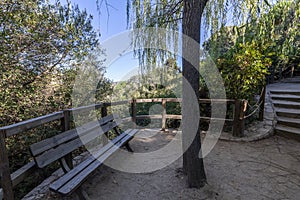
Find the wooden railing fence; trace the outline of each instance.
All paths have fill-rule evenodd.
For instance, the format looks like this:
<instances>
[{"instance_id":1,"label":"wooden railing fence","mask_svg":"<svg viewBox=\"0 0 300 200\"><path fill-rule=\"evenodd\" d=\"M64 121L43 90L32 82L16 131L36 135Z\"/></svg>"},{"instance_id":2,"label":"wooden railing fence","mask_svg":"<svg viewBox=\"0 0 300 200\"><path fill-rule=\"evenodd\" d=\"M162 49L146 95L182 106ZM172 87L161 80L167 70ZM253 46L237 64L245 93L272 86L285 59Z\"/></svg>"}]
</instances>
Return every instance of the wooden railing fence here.
<instances>
[{"instance_id":1,"label":"wooden railing fence","mask_svg":"<svg viewBox=\"0 0 300 200\"><path fill-rule=\"evenodd\" d=\"M89 112L96 109L101 111L101 117L107 116L108 112L108 106L127 105L131 107L131 117L128 118L135 124L138 119L162 119L162 130L166 130L166 123L167 119L181 119L182 115L176 115L167 113L167 104L170 102L176 102L180 103L182 100L178 98L155 98L153 99L137 99L122 101L96 104L64 110L43 116L31 119L7 126L0 127L0 184L0 200L2 195L5 200L13 200L14 198L13 188L20 183L33 172L35 171L36 167L34 162L32 161L11 174L10 173L8 154L5 139L12 136L23 133L26 131L45 124L55 121L60 120L61 126L61 130L64 131L71 129L71 116L72 114ZM225 99L200 99L199 104L208 104L213 101L230 103L235 105L234 114L233 119L214 119L217 120L233 121L233 135L237 137L242 137L244 129L244 118L247 107L245 101ZM161 114L157 115L137 115L137 104L142 103L154 103L152 102L161 103L163 110ZM200 119L209 120L212 118L206 117L200 117ZM68 163L72 162L69 158Z\"/></svg>"}]
</instances>

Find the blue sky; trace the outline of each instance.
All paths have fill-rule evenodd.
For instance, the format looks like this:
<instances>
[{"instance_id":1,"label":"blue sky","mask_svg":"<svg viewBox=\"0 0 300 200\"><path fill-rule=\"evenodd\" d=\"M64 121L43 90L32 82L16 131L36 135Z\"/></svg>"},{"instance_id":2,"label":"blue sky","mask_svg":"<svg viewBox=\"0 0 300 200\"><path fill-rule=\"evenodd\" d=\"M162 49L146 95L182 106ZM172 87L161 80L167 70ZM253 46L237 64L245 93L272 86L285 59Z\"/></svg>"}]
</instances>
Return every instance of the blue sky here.
<instances>
[{"instance_id":1,"label":"blue sky","mask_svg":"<svg viewBox=\"0 0 300 200\"><path fill-rule=\"evenodd\" d=\"M107 7L103 4L101 7L101 12L100 16L97 7L96 0L71 0L72 4L77 4L81 10L86 9L89 14L93 15L93 27L98 31L100 31L101 37L99 38L101 43L102 43L114 36L123 32L127 30L127 23L126 4L126 0L110 0L108 1L111 6L112 7L108 7L109 13L107 11ZM106 72L105 76L115 81L121 80L130 73L132 73L132 70L138 68L138 60L134 58L132 54L127 54L114 61L110 66L106 66Z\"/></svg>"},{"instance_id":2,"label":"blue sky","mask_svg":"<svg viewBox=\"0 0 300 200\"><path fill-rule=\"evenodd\" d=\"M101 36L100 39L100 44L119 34L127 30L127 17L126 8L127 0L110 0L106 1L112 6L106 7L105 3L101 7L100 12L101 10L100 16L97 7L96 0L70 0L73 4L77 4L81 10L86 9L87 13L93 15L93 21L92 23L95 30L100 31ZM138 68L138 59L134 58L132 54L126 54L116 60L110 65L106 67L106 72L105 76L112 80L117 81L124 80L125 77L128 77L128 73L132 73L132 71L136 71ZM67 0L61 0L62 4ZM109 14L107 11L108 8ZM203 37L201 40L203 41ZM105 0L102 1L105 2Z\"/></svg>"}]
</instances>

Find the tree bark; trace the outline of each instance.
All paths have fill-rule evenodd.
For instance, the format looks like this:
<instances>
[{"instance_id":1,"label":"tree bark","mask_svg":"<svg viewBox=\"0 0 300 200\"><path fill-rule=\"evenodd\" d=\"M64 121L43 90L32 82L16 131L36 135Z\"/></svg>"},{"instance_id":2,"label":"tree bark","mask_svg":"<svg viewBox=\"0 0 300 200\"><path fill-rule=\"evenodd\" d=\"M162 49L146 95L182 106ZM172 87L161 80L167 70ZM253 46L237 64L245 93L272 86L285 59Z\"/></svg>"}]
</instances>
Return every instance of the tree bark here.
<instances>
[{"instance_id":1,"label":"tree bark","mask_svg":"<svg viewBox=\"0 0 300 200\"><path fill-rule=\"evenodd\" d=\"M201 151L200 124L199 98L199 83L200 43L200 34L201 16L208 0L184 0L184 8L182 26L183 35L189 36L189 39L184 36L182 41L183 43L182 49L183 55L182 61L183 65L183 92L182 113L183 117L182 122L182 142L183 150L187 150L183 154L183 171L187 174L189 187L194 187L198 188L203 187L206 183L206 177L202 155Z\"/></svg>"}]
</instances>

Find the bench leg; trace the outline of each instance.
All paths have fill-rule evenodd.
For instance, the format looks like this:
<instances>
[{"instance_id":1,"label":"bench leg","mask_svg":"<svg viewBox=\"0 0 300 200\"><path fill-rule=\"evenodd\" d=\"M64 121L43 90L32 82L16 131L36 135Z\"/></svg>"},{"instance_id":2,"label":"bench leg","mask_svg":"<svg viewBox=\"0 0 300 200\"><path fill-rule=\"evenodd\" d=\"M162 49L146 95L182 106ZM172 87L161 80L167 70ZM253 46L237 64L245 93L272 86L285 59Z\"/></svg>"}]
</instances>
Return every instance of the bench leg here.
<instances>
[{"instance_id":1,"label":"bench leg","mask_svg":"<svg viewBox=\"0 0 300 200\"><path fill-rule=\"evenodd\" d=\"M130 147L129 143L126 143L125 145L126 149L130 152L134 152L132 148Z\"/></svg>"},{"instance_id":2,"label":"bench leg","mask_svg":"<svg viewBox=\"0 0 300 200\"><path fill-rule=\"evenodd\" d=\"M64 172L65 173L69 172L72 168L69 166L67 160L65 158L61 158L59 161L62 168Z\"/></svg>"},{"instance_id":3,"label":"bench leg","mask_svg":"<svg viewBox=\"0 0 300 200\"><path fill-rule=\"evenodd\" d=\"M90 200L90 199L87 193L83 190L82 189L80 186L76 191L76 193L80 200Z\"/></svg>"},{"instance_id":4,"label":"bench leg","mask_svg":"<svg viewBox=\"0 0 300 200\"><path fill-rule=\"evenodd\" d=\"M120 135L120 132L116 126L114 129L113 127L114 132L118 135Z\"/></svg>"}]
</instances>

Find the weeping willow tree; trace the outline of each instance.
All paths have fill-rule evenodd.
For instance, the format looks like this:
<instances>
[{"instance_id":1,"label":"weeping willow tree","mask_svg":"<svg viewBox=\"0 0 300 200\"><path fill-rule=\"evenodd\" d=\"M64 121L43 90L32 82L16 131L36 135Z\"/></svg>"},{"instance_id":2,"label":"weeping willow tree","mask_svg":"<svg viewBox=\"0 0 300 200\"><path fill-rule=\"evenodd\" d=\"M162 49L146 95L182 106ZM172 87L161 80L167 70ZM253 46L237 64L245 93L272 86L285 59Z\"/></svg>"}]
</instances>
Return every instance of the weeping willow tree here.
<instances>
[{"instance_id":1,"label":"weeping willow tree","mask_svg":"<svg viewBox=\"0 0 300 200\"><path fill-rule=\"evenodd\" d=\"M251 19L246 23L239 26L227 26L218 30L218 32L215 32L206 43L206 48L215 59L216 60L223 56L225 52L236 44L240 43L244 44L248 42L250 43L254 41L259 47L262 53L272 59L272 65L275 69L275 71L285 70L291 67L297 67L299 56L299 41L300 35L299 31L300 21L300 1L298 0L293 1L279 0L262 12L259 10L255 13L251 13Z\"/></svg>"},{"instance_id":2,"label":"weeping willow tree","mask_svg":"<svg viewBox=\"0 0 300 200\"><path fill-rule=\"evenodd\" d=\"M204 37L210 36L219 31L223 27L229 24L237 26L237 34L242 35L249 30L250 25L258 22L261 15L268 12L272 6L267 0L218 0L214 1L204 0L199 1L200 7L199 5L202 26L204 31L203 33ZM157 29L164 28L178 31L182 31L183 29L184 0L127 0L127 22L129 28L148 28ZM171 56L176 56L169 53L155 49L156 45L162 41L175 43L174 46L174 52L178 47L178 39L176 34L162 36L161 34L159 39L156 34L149 33L146 38L135 38L133 42L136 49L135 54L140 59L142 70L146 70L150 67L149 63L153 64L166 59ZM138 49L142 46L150 46L150 48L144 49ZM188 24L194 28L196 24ZM268 0L274 3L278 0ZM152 45L154 49L150 50Z\"/></svg>"},{"instance_id":3,"label":"weeping willow tree","mask_svg":"<svg viewBox=\"0 0 300 200\"><path fill-rule=\"evenodd\" d=\"M206 182L206 178L203 161L201 154L200 130L198 126L196 135L190 133L196 129L190 128L199 124L199 118L194 111L195 106L192 101L185 87L191 86L196 97L199 98L199 79L200 75L198 71L200 60L199 56L200 50L200 27L202 22L205 31L205 35L210 35L226 25L229 20L233 23L239 25L244 24L248 25L262 13L268 11L270 4L265 0L218 0L214 1L204 0L127 0L128 25L132 28L148 28L157 29L164 28L179 31L196 41L199 45L193 46L189 41L184 39L184 37L180 38L175 34L169 33L157 35L152 33L144 34L144 37L136 37L133 39L136 49L135 53L139 58L142 72L148 70L156 63L172 56L176 58L176 54L178 47L178 39L182 39L182 66L183 78L188 81L183 81L182 123L183 131L182 130L183 149L188 149L184 152L183 159L183 171L188 175L188 186L198 188L204 186ZM157 44L163 42L168 43L172 42L174 47L173 56L170 52L156 49ZM186 61L185 56L190 56L192 60ZM187 142L192 138L192 143L187 147ZM140 48L146 46L148 48Z\"/></svg>"},{"instance_id":4,"label":"weeping willow tree","mask_svg":"<svg viewBox=\"0 0 300 200\"><path fill-rule=\"evenodd\" d=\"M201 151L200 131L199 126L195 128L199 123L199 117L195 111L195 106L189 97L191 96L184 88L191 86L194 97L199 98L199 79L200 75L198 71L200 60L199 56L200 50L200 26L202 22L205 31L204 35L208 36L225 26L228 21L237 25L246 24L246 27L262 13L267 12L270 6L267 0L217 0L213 1L205 0L127 0L127 16L128 28L141 29L133 35L133 44L135 48L135 55L140 59L140 69L142 74L152 70L150 69L161 64L166 60L171 58L177 59L178 48L182 48L182 65L183 80L183 93L182 112L183 118L182 122L183 128L183 149L188 149L184 152L183 159L183 170L188 176L188 183L190 187L200 187L205 185L206 179ZM178 31L182 33L198 43L198 45L192 45L190 40L181 38L175 33L171 31L161 32L161 28ZM166 48L172 42L173 51L161 50ZM108 0L97 0L98 6L105 2L108 6ZM143 28L151 28L152 31L143 32ZM186 142L192 139L192 144L187 146ZM197 130L196 136L190 132ZM188 61L183 58L188 57L192 58ZM182 46L178 45L180 40L182 41ZM163 48L157 49L158 45Z\"/></svg>"},{"instance_id":5,"label":"weeping willow tree","mask_svg":"<svg viewBox=\"0 0 300 200\"><path fill-rule=\"evenodd\" d=\"M300 45L300 34L299 30L300 26L300 0L290 1L281 0L272 7L267 14L262 15L260 19L258 19L259 23L252 24L251 31L257 35L261 36L257 38L252 38L263 47L267 47L265 53L271 56L275 70L280 72L281 71L291 67L296 67L300 66L299 59L300 61L300 53L299 49Z\"/></svg>"}]
</instances>

